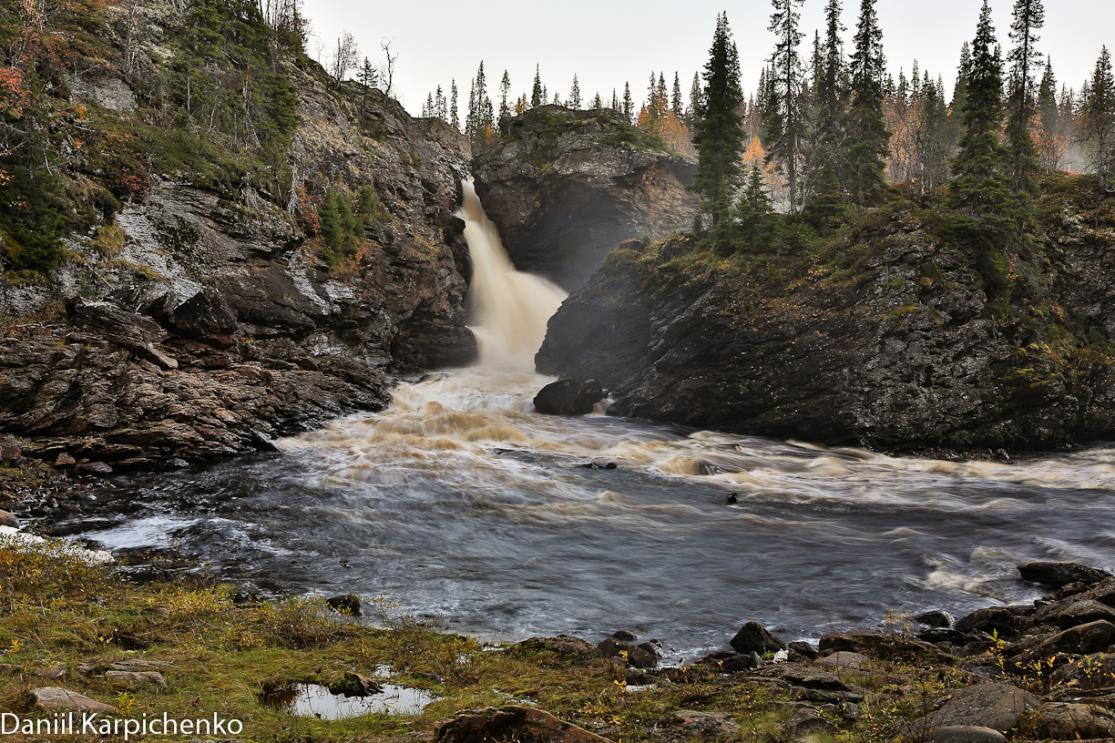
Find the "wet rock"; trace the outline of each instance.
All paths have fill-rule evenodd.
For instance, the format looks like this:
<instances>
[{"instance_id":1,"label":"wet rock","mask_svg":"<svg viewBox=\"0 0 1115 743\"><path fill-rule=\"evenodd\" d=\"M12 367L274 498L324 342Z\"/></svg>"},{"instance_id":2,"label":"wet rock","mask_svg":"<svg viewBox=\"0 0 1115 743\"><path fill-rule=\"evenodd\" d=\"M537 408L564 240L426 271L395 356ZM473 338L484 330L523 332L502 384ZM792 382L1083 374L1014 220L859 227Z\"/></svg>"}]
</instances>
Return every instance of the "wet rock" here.
<instances>
[{"instance_id":1,"label":"wet rock","mask_svg":"<svg viewBox=\"0 0 1115 743\"><path fill-rule=\"evenodd\" d=\"M1021 646L1024 652L1018 653L1011 649L1007 650L1012 655L1019 654L1024 661L1045 657L1059 653L1087 655L1105 651L1115 645L1115 623L1101 620L1078 626L1057 633L1040 640L1036 647L1029 649L1029 642Z\"/></svg>"},{"instance_id":2,"label":"wet rock","mask_svg":"<svg viewBox=\"0 0 1115 743\"><path fill-rule=\"evenodd\" d=\"M1033 730L1038 736L1055 740L1115 739L1115 712L1091 705L1064 703L1048 703L1041 706L1033 723Z\"/></svg>"},{"instance_id":3,"label":"wet rock","mask_svg":"<svg viewBox=\"0 0 1115 743\"><path fill-rule=\"evenodd\" d=\"M482 741L489 743L609 743L606 739L570 723L564 722L544 711L523 707L510 706L461 713L457 717L438 728L434 736L434 743L475 743Z\"/></svg>"},{"instance_id":4,"label":"wet rock","mask_svg":"<svg viewBox=\"0 0 1115 743\"><path fill-rule=\"evenodd\" d=\"M1006 743L1007 739L1002 733L991 728L961 725L936 728L928 732L926 739L928 743Z\"/></svg>"},{"instance_id":5,"label":"wet rock","mask_svg":"<svg viewBox=\"0 0 1115 743\"><path fill-rule=\"evenodd\" d=\"M645 669L657 667L659 660L658 648L654 644L647 642L637 644L633 641L620 641L610 637L598 644L597 649L602 657L610 658L615 657L622 657L629 666Z\"/></svg>"},{"instance_id":6,"label":"wet rock","mask_svg":"<svg viewBox=\"0 0 1115 743\"><path fill-rule=\"evenodd\" d=\"M709 655L701 659L700 663L711 667L720 672L730 674L746 672L758 668L763 664L760 657L756 652L745 653L723 652Z\"/></svg>"},{"instance_id":7,"label":"wet rock","mask_svg":"<svg viewBox=\"0 0 1115 743\"><path fill-rule=\"evenodd\" d=\"M193 296L175 307L168 314L168 323L178 332L185 336L215 343L220 346L231 346L233 342L231 336L238 330L238 321L234 311L222 294L211 287L204 287Z\"/></svg>"},{"instance_id":8,"label":"wet rock","mask_svg":"<svg viewBox=\"0 0 1115 743\"><path fill-rule=\"evenodd\" d=\"M1115 609L1094 599L1079 599L1075 597L1070 598L1041 608L1035 615L1036 620L1043 623L1054 624L1062 628L1068 628L1096 621L1104 620L1115 623Z\"/></svg>"},{"instance_id":9,"label":"wet rock","mask_svg":"<svg viewBox=\"0 0 1115 743\"><path fill-rule=\"evenodd\" d=\"M612 634L611 639L621 642L635 642L638 638L634 633L624 630L620 630Z\"/></svg>"},{"instance_id":10,"label":"wet rock","mask_svg":"<svg viewBox=\"0 0 1115 743\"><path fill-rule=\"evenodd\" d=\"M819 655L818 651L810 643L802 641L790 642L787 648L791 654L791 660L795 654L799 659L812 660L817 659Z\"/></svg>"},{"instance_id":11,"label":"wet rock","mask_svg":"<svg viewBox=\"0 0 1115 743\"><path fill-rule=\"evenodd\" d=\"M326 602L329 607L338 613L348 616L360 616L362 611L362 601L359 596L352 594L345 594L327 598Z\"/></svg>"},{"instance_id":12,"label":"wet rock","mask_svg":"<svg viewBox=\"0 0 1115 743\"><path fill-rule=\"evenodd\" d=\"M978 610L960 619L955 626L956 631L966 634L979 633L988 635L995 634L999 636L1008 638L1015 635L1028 624L1022 611L1014 607L991 607Z\"/></svg>"},{"instance_id":13,"label":"wet rock","mask_svg":"<svg viewBox=\"0 0 1115 743\"><path fill-rule=\"evenodd\" d=\"M583 662L602 657L599 649L591 643L576 637L564 635L553 637L536 637L518 643L511 648L512 652L524 653L549 652L564 658Z\"/></svg>"},{"instance_id":14,"label":"wet rock","mask_svg":"<svg viewBox=\"0 0 1115 743\"><path fill-rule=\"evenodd\" d=\"M736 652L745 654L753 652L761 654L776 652L785 648L785 644L767 630L761 624L752 621L745 624L730 641L731 646Z\"/></svg>"},{"instance_id":15,"label":"wet rock","mask_svg":"<svg viewBox=\"0 0 1115 743\"><path fill-rule=\"evenodd\" d=\"M934 610L914 616L914 621L924 626L937 629L950 628L955 624L955 619L950 613L940 610Z\"/></svg>"},{"instance_id":16,"label":"wet rock","mask_svg":"<svg viewBox=\"0 0 1115 743\"><path fill-rule=\"evenodd\" d=\"M117 709L73 691L58 687L43 687L30 690L28 704L33 709L48 712L68 712L81 713L85 712L103 714L115 714Z\"/></svg>"},{"instance_id":17,"label":"wet rock","mask_svg":"<svg viewBox=\"0 0 1115 743\"><path fill-rule=\"evenodd\" d=\"M1076 583L1087 585L1094 585L1112 577L1112 573L1076 563L1050 562L1035 562L1020 566L1019 571L1023 580L1052 588L1061 588L1069 584Z\"/></svg>"},{"instance_id":18,"label":"wet rock","mask_svg":"<svg viewBox=\"0 0 1115 743\"><path fill-rule=\"evenodd\" d=\"M564 379L550 384L543 388L534 399L535 409L540 413L548 415L575 416L585 415L592 412L596 403L604 399L604 393L598 384L592 382L584 383L569 379Z\"/></svg>"},{"instance_id":19,"label":"wet rock","mask_svg":"<svg viewBox=\"0 0 1115 743\"><path fill-rule=\"evenodd\" d=\"M19 521L15 516L7 511L0 510L0 526L19 529Z\"/></svg>"},{"instance_id":20,"label":"wet rock","mask_svg":"<svg viewBox=\"0 0 1115 743\"><path fill-rule=\"evenodd\" d=\"M996 683L982 683L966 688L957 690L942 707L913 723L913 730L920 735L939 728L959 726L985 727L1004 733L1012 731L1027 712L1038 709L1040 701L1030 693L1012 686Z\"/></svg>"},{"instance_id":21,"label":"wet rock","mask_svg":"<svg viewBox=\"0 0 1115 743\"><path fill-rule=\"evenodd\" d=\"M104 677L111 687L120 689L133 690L148 686L166 687L165 677L157 671L137 671L111 670L106 672Z\"/></svg>"}]
</instances>

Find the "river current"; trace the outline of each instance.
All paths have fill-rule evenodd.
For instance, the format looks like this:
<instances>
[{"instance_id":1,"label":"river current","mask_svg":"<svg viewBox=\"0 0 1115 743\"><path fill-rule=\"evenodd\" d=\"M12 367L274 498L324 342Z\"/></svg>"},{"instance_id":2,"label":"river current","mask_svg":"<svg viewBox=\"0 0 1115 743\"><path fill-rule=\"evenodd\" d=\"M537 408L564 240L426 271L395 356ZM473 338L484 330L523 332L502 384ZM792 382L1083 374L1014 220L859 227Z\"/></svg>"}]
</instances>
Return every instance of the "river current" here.
<instances>
[{"instance_id":1,"label":"river current","mask_svg":"<svg viewBox=\"0 0 1115 743\"><path fill-rule=\"evenodd\" d=\"M399 386L388 410L341 419L314 433L277 442L280 453L228 462L206 470L126 478L97 494L96 510L105 518L72 530L95 546L118 550L170 550L189 559L194 571L279 592L361 594L385 620L409 618L500 642L565 632L596 640L620 628L661 640L674 658L723 647L741 621L757 620L791 638L814 637L836 628L875 626L891 613L943 608L955 613L1036 595L1017 579L1016 564L1035 559L1073 560L1115 569L1115 449L1104 448L1002 464L895 458L876 453L699 431L598 415L574 419L534 414L531 397L550 380L532 373L529 361L564 294L549 282L513 270L470 185L466 183L466 233L474 259L473 312L483 357L476 368L442 371Z\"/></svg>"}]
</instances>

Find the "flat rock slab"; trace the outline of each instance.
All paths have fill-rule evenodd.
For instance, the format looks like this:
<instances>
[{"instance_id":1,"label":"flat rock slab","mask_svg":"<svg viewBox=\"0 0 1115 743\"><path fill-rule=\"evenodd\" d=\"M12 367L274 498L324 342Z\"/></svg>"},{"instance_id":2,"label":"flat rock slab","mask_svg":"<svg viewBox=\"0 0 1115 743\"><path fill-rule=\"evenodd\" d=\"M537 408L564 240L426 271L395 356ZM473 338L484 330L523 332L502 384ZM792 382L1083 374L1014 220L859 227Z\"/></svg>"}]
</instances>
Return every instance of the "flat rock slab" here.
<instances>
[{"instance_id":1,"label":"flat rock slab","mask_svg":"<svg viewBox=\"0 0 1115 743\"><path fill-rule=\"evenodd\" d=\"M831 668L859 669L864 665L870 662L870 658L863 654L849 651L838 651L815 660L816 664Z\"/></svg>"},{"instance_id":2,"label":"flat rock slab","mask_svg":"<svg viewBox=\"0 0 1115 743\"><path fill-rule=\"evenodd\" d=\"M105 678L111 686L130 690L150 686L166 687L166 681L161 673L154 671L132 671L110 670L105 673Z\"/></svg>"},{"instance_id":3,"label":"flat rock slab","mask_svg":"<svg viewBox=\"0 0 1115 743\"><path fill-rule=\"evenodd\" d=\"M1036 722L1037 732L1043 737L1058 740L1115 739L1115 713L1099 707L1084 704L1064 703L1047 703L1040 708Z\"/></svg>"},{"instance_id":4,"label":"flat rock slab","mask_svg":"<svg viewBox=\"0 0 1115 743\"><path fill-rule=\"evenodd\" d=\"M1040 708L1040 701L1032 694L1016 687L997 683L984 683L955 691L951 699L936 711L913 723L914 731L922 733L940 728L963 726L985 727L1004 733L1014 730L1024 713Z\"/></svg>"},{"instance_id":5,"label":"flat rock slab","mask_svg":"<svg viewBox=\"0 0 1115 743\"><path fill-rule=\"evenodd\" d=\"M931 743L1006 743L1007 739L1004 735L996 730L984 727L968 726L949 726L935 729L929 732L928 739Z\"/></svg>"},{"instance_id":6,"label":"flat rock slab","mask_svg":"<svg viewBox=\"0 0 1115 743\"><path fill-rule=\"evenodd\" d=\"M115 714L117 709L73 691L58 687L43 687L34 689L29 692L32 707L37 710L56 712L86 712L106 714Z\"/></svg>"}]
</instances>

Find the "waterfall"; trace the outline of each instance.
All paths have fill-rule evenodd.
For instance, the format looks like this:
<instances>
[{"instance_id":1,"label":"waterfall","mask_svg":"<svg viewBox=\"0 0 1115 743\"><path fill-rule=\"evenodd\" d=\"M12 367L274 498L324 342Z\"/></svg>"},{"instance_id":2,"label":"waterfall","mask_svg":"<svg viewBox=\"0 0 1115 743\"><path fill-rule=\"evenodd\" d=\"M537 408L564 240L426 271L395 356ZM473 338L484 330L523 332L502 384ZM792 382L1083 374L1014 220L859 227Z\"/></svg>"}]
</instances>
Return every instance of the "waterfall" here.
<instances>
[{"instance_id":1,"label":"waterfall","mask_svg":"<svg viewBox=\"0 0 1115 743\"><path fill-rule=\"evenodd\" d=\"M464 231L472 262L472 279L469 295L470 326L477 338L480 354L480 365L486 367L533 371L535 355L544 341L548 322L567 296L561 288L543 278L516 270L502 244L497 228L487 217L471 179L463 180L463 206L457 215L467 223Z\"/></svg>"}]
</instances>

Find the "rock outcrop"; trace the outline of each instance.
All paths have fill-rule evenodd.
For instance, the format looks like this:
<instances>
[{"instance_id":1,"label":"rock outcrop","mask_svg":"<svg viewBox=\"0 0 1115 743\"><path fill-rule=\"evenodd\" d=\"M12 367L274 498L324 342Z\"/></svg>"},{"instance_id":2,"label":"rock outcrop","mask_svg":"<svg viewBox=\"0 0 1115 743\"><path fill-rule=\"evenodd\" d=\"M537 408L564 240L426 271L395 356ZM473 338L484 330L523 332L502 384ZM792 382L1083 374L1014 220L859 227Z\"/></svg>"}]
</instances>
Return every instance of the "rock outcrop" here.
<instances>
[{"instance_id":1,"label":"rock outcrop","mask_svg":"<svg viewBox=\"0 0 1115 743\"><path fill-rule=\"evenodd\" d=\"M661 238L692 227L697 207L696 197L688 190L695 174L694 163L667 149L661 142L628 125L619 114L608 110L574 111L555 106L543 106L504 122L504 136L472 159L476 186L487 213L500 230L505 246L517 268L549 277L567 289L580 288L599 267L610 250L623 241L638 237Z\"/></svg>"},{"instance_id":2,"label":"rock outcrop","mask_svg":"<svg viewBox=\"0 0 1115 743\"><path fill-rule=\"evenodd\" d=\"M607 412L751 434L906 451L1051 449L1115 436L1114 289L1099 278L1115 275L1112 200L1094 194L1089 180L1061 182L1042 208L1047 217L1038 246L1005 251L1000 266L981 266L974 248L947 237L924 211L900 204L870 216L847 237L833 240L810 255L775 255L755 248L723 260L681 237L656 245L632 241L613 253L588 286L572 295L553 319L537 361L541 373L600 381L614 401Z\"/></svg>"},{"instance_id":3,"label":"rock outcrop","mask_svg":"<svg viewBox=\"0 0 1115 743\"><path fill-rule=\"evenodd\" d=\"M269 439L301 431L348 411L381 409L397 374L471 361L476 343L465 326L468 259L462 222L454 217L470 151L464 136L440 122L412 119L396 101L353 83L335 84L315 63L281 60L297 99L297 122L282 158L290 176L289 196L272 193L260 179L244 174L238 181L209 177L205 160L159 166L134 178L136 190L94 234L74 234L69 242L70 261L39 280L0 278L0 432L24 437L22 453L94 473L196 461L269 448ZM317 209L329 192L351 200L364 193L372 203L353 256L328 261L316 232ZM111 59L68 90L74 101L94 111L94 126L127 128L154 114L96 93L129 87ZM74 145L64 165L75 181L98 184L97 155ZM150 24L147 39L173 34L179 19L158 4L140 6ZM142 69L157 69L160 54L153 43L136 50ZM119 27L105 25L106 42L120 51ZM77 131L59 136L89 137Z\"/></svg>"}]
</instances>

